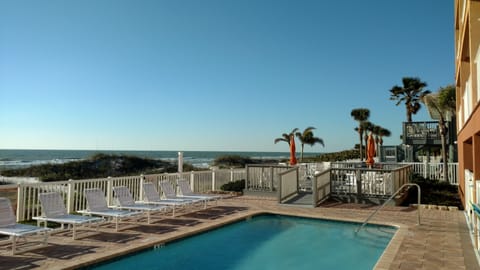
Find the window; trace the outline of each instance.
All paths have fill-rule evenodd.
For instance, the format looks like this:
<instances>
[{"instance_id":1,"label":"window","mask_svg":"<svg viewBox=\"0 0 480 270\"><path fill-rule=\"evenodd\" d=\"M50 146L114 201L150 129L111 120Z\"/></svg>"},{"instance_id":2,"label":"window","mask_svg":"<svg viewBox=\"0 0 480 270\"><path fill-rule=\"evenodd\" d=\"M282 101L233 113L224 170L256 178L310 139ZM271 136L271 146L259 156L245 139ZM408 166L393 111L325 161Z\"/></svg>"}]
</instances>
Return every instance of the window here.
<instances>
[{"instance_id":1,"label":"window","mask_svg":"<svg viewBox=\"0 0 480 270\"><path fill-rule=\"evenodd\" d=\"M472 91L471 86L471 75L467 81L466 81L464 94L463 97L464 121L467 121L471 114L472 104L471 106L472 102L471 91Z\"/></svg>"}]
</instances>

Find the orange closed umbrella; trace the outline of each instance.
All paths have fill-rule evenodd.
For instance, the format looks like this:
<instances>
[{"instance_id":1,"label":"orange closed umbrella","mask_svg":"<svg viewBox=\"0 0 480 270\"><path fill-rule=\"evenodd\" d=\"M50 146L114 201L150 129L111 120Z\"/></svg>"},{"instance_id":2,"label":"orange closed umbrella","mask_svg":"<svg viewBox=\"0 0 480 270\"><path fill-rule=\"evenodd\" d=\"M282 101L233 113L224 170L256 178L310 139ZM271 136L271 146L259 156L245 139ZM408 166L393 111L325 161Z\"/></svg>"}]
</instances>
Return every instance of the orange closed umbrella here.
<instances>
[{"instance_id":1,"label":"orange closed umbrella","mask_svg":"<svg viewBox=\"0 0 480 270\"><path fill-rule=\"evenodd\" d=\"M297 164L296 153L295 141L294 136L290 136L290 165L295 165Z\"/></svg>"},{"instance_id":2,"label":"orange closed umbrella","mask_svg":"<svg viewBox=\"0 0 480 270\"><path fill-rule=\"evenodd\" d=\"M375 141L371 133L368 135L367 146L367 155L366 164L370 167L372 167L374 163L374 158L376 154L375 143Z\"/></svg>"}]
</instances>

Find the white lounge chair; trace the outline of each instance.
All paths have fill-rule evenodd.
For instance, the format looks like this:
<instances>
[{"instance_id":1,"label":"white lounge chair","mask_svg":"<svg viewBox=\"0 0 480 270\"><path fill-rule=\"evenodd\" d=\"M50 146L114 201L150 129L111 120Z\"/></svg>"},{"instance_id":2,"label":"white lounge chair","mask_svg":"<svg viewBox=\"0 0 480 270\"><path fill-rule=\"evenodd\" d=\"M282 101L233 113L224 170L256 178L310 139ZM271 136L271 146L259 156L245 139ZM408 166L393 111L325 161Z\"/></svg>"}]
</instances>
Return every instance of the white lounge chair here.
<instances>
[{"instance_id":1,"label":"white lounge chair","mask_svg":"<svg viewBox=\"0 0 480 270\"><path fill-rule=\"evenodd\" d=\"M169 181L160 181L159 184L162 190L163 194L166 199L173 200L177 200L183 202L198 203L196 202L203 203L205 208L206 208L206 204L207 200L205 199L193 198L189 198L178 196L177 196L175 191Z\"/></svg>"},{"instance_id":2,"label":"white lounge chair","mask_svg":"<svg viewBox=\"0 0 480 270\"><path fill-rule=\"evenodd\" d=\"M15 216L9 199L0 196L0 234L9 236L11 241L12 250L11 254L14 255L19 253L24 252L44 246L46 247L50 229L41 227L16 223ZM25 237L29 235L37 234L38 233L44 233L44 238L43 242L39 245L21 251L17 251L17 238L21 237Z\"/></svg>"},{"instance_id":3,"label":"white lounge chair","mask_svg":"<svg viewBox=\"0 0 480 270\"><path fill-rule=\"evenodd\" d=\"M168 205L172 207L172 216L175 216L175 209L178 207L186 207L190 205L192 205L192 201L189 200L187 201L175 199L161 199L161 198L153 183L151 182L146 182L144 183L143 184L143 203L152 204Z\"/></svg>"},{"instance_id":4,"label":"white lounge chair","mask_svg":"<svg viewBox=\"0 0 480 270\"><path fill-rule=\"evenodd\" d=\"M146 203L135 202L132 195L127 187L123 186L112 187L118 204L117 208L129 210L141 211L147 214L147 223L150 224L151 218L151 212L155 212L164 211L164 212L171 207L164 205L144 204Z\"/></svg>"},{"instance_id":5,"label":"white lounge chair","mask_svg":"<svg viewBox=\"0 0 480 270\"><path fill-rule=\"evenodd\" d=\"M84 193L87 203L87 209L79 211L77 211L83 214L92 216L101 216L101 217L113 219L115 223L115 230L118 231L119 229L119 221L123 218L130 218L136 216L142 215L144 213L137 211L131 211L127 210L115 209L108 207L103 191L97 188L92 189L85 189Z\"/></svg>"},{"instance_id":6,"label":"white lounge chair","mask_svg":"<svg viewBox=\"0 0 480 270\"><path fill-rule=\"evenodd\" d=\"M47 222L52 222L61 224L62 230L65 224L72 225L72 238L76 240L76 227L80 225L89 224L103 221L102 218L68 214L63 199L59 193L55 192L51 192L47 193L40 193L39 198L42 208L42 216L33 217L34 221L36 219L39 226L42 221L47 228Z\"/></svg>"},{"instance_id":7,"label":"white lounge chair","mask_svg":"<svg viewBox=\"0 0 480 270\"><path fill-rule=\"evenodd\" d=\"M218 202L218 200L222 199L222 196L218 195L214 195L202 194L194 193L191 188L188 180L180 179L177 180L177 185L179 186L181 194L180 197L184 198L203 199L209 201L214 201Z\"/></svg>"}]
</instances>

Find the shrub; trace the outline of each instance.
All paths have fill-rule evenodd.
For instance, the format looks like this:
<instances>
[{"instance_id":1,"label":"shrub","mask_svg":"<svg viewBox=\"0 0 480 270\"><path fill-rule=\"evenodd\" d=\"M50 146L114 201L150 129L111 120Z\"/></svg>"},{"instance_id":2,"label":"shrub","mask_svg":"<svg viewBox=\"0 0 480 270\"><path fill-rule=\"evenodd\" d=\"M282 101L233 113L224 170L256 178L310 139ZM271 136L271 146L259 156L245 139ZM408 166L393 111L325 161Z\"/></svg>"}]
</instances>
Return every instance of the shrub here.
<instances>
[{"instance_id":1,"label":"shrub","mask_svg":"<svg viewBox=\"0 0 480 270\"><path fill-rule=\"evenodd\" d=\"M218 166L222 168L238 167L237 168L245 167L246 164L250 164L254 161L250 158L237 155L225 155L216 158L213 163L214 166Z\"/></svg>"},{"instance_id":2,"label":"shrub","mask_svg":"<svg viewBox=\"0 0 480 270\"><path fill-rule=\"evenodd\" d=\"M221 186L220 189L224 191L242 192L245 188L245 181L244 179L236 181L227 183Z\"/></svg>"}]
</instances>

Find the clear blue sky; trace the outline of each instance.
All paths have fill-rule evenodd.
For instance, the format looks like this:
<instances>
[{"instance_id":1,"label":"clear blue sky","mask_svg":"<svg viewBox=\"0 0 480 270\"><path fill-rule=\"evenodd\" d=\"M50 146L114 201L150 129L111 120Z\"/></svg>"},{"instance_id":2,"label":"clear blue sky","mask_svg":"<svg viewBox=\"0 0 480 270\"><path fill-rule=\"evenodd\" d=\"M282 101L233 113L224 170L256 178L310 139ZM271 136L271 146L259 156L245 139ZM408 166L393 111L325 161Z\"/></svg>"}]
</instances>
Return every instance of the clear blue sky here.
<instances>
[{"instance_id":1,"label":"clear blue sky","mask_svg":"<svg viewBox=\"0 0 480 270\"><path fill-rule=\"evenodd\" d=\"M401 122L406 120L405 109L389 99L389 90L405 76L421 77L432 91L454 82L454 56L453 1L423 0L386 1L382 0L358 1L229 0L129 1L120 0L48 1L0 0L0 149L59 149L162 150L289 151L286 143L273 144L274 139L294 128L316 127L315 135L325 140L325 146L306 146L306 151L329 152L352 148L358 137L353 130L357 123L349 115L353 108L365 107L371 110L370 121L392 130L392 135L384 144L400 144ZM413 117L414 121L431 120L423 107L421 112Z\"/></svg>"}]
</instances>

